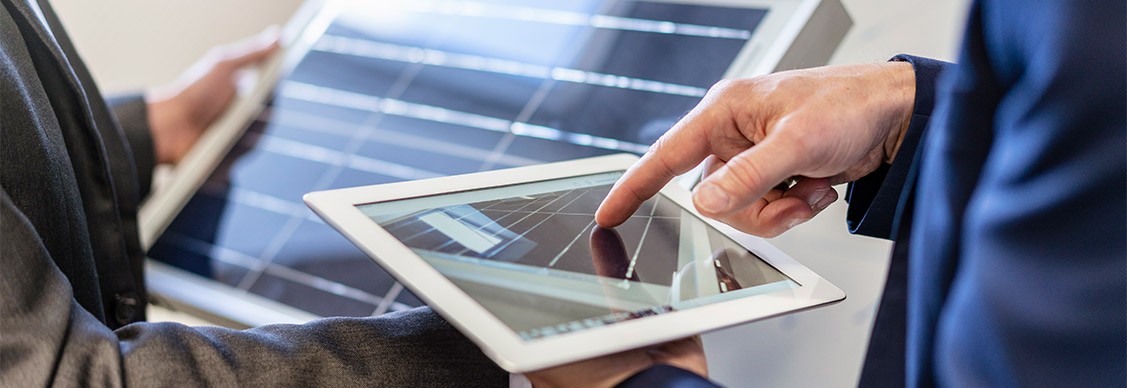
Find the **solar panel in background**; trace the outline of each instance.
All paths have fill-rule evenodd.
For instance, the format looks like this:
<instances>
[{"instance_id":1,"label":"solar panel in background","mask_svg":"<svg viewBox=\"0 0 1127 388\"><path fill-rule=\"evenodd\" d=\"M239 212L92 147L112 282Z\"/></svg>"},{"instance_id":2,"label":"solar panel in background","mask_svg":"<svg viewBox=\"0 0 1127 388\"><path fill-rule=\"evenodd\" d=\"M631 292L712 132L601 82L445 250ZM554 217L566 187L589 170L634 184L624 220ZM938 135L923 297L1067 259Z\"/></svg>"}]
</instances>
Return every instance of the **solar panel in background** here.
<instances>
[{"instance_id":1,"label":"solar panel in background","mask_svg":"<svg viewBox=\"0 0 1127 388\"><path fill-rule=\"evenodd\" d=\"M150 250L149 256L232 287L323 316L367 316L419 306L423 303L305 207L300 197L309 191L418 179L624 152L641 153L704 95L708 87L721 78L767 12L762 10L636 1L446 1L356 2L344 8L291 73L281 80L270 102L244 136Z\"/></svg>"}]
</instances>

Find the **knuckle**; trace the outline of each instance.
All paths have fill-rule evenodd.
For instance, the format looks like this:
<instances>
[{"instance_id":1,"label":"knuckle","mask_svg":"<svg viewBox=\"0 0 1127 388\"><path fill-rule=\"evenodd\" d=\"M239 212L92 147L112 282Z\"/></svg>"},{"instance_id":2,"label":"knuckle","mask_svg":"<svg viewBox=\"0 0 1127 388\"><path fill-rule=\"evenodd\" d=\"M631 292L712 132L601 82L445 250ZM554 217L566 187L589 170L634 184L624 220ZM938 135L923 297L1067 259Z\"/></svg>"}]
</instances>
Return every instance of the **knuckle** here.
<instances>
[{"instance_id":1,"label":"knuckle","mask_svg":"<svg viewBox=\"0 0 1127 388\"><path fill-rule=\"evenodd\" d=\"M718 81L709 88L708 94L722 94L727 91L731 89L738 80L726 78Z\"/></svg>"},{"instance_id":2,"label":"knuckle","mask_svg":"<svg viewBox=\"0 0 1127 388\"><path fill-rule=\"evenodd\" d=\"M658 138L653 144L649 146L646 152L647 155L655 156L660 154L664 152L669 148L669 138L671 135L672 131L667 132Z\"/></svg>"},{"instance_id":3,"label":"knuckle","mask_svg":"<svg viewBox=\"0 0 1127 388\"><path fill-rule=\"evenodd\" d=\"M726 78L715 83L709 90L707 95L716 97L717 98L724 98L721 96L728 96L746 90L754 90L760 82L760 78Z\"/></svg>"}]
</instances>

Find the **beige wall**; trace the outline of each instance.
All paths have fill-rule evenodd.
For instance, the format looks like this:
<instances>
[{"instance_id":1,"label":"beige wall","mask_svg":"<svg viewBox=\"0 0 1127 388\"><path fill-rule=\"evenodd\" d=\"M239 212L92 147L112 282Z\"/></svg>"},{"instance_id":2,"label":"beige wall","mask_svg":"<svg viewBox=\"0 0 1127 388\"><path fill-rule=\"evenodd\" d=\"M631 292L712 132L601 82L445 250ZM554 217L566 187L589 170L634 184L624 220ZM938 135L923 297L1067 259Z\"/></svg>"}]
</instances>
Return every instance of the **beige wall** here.
<instances>
[{"instance_id":1,"label":"beige wall","mask_svg":"<svg viewBox=\"0 0 1127 388\"><path fill-rule=\"evenodd\" d=\"M284 23L300 4L302 0L239 0L235 1L213 0L116 0L100 1L78 0L51 0L84 59L104 92L131 90L172 81L182 71L210 47L256 33L271 25Z\"/></svg>"}]
</instances>

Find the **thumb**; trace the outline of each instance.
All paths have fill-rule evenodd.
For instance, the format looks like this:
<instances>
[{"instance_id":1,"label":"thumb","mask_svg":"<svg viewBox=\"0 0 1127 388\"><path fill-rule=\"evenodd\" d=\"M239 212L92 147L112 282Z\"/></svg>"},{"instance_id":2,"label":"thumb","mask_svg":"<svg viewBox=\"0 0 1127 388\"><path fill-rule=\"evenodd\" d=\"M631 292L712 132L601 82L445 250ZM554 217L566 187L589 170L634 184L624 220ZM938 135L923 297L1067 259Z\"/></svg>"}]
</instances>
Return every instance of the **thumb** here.
<instances>
[{"instance_id":1,"label":"thumb","mask_svg":"<svg viewBox=\"0 0 1127 388\"><path fill-rule=\"evenodd\" d=\"M702 181L693 194L694 204L702 214L714 218L730 214L751 205L764 196L772 188L797 173L801 160L794 149L786 146L786 142L776 137L767 139L738 154Z\"/></svg>"}]
</instances>

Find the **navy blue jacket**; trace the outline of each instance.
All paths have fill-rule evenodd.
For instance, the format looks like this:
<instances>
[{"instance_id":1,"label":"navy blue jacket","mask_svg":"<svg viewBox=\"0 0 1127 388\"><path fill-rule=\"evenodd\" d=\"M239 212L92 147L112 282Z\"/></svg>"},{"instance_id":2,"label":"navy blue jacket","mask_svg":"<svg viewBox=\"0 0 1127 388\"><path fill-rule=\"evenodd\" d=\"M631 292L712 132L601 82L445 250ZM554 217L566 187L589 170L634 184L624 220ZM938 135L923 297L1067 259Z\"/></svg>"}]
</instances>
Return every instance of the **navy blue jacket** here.
<instances>
[{"instance_id":1,"label":"navy blue jacket","mask_svg":"<svg viewBox=\"0 0 1127 388\"><path fill-rule=\"evenodd\" d=\"M851 185L849 223L854 232L898 240L862 380L862 386L1123 386L1127 379L1127 79L1127 40L1123 30L1127 14L1123 0L1091 2L976 1L971 10L959 63L934 81L942 63L902 56L916 67L918 84L913 123L896 162ZM688 372L668 369L644 371L652 381L660 371L683 382Z\"/></svg>"},{"instance_id":2,"label":"navy blue jacket","mask_svg":"<svg viewBox=\"0 0 1127 388\"><path fill-rule=\"evenodd\" d=\"M935 114L920 154L909 250L907 380L909 386L1121 386L1127 382L1127 161L1127 42L1123 28L1127 15L1123 0L1099 1L1005 1L977 2L971 11L959 66L942 77Z\"/></svg>"}]
</instances>

